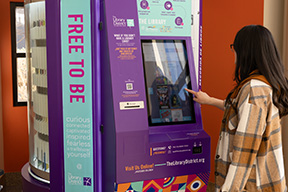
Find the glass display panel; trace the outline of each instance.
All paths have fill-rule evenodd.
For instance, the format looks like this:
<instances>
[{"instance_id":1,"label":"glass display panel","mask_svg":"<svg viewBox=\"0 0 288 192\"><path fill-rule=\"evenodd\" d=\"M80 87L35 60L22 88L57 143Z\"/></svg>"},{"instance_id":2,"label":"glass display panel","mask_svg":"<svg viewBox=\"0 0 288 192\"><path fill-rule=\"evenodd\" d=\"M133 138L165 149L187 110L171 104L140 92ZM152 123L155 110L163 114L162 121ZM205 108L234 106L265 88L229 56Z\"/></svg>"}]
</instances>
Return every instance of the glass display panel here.
<instances>
[{"instance_id":1,"label":"glass display panel","mask_svg":"<svg viewBox=\"0 0 288 192\"><path fill-rule=\"evenodd\" d=\"M26 58L22 58L21 57L17 58L17 84L18 98L17 96L18 102L26 102L27 100L27 71Z\"/></svg>"},{"instance_id":2,"label":"glass display panel","mask_svg":"<svg viewBox=\"0 0 288 192\"><path fill-rule=\"evenodd\" d=\"M15 15L16 25L16 52L19 53L24 53L26 52L25 47L25 26L24 11L24 7L16 7Z\"/></svg>"},{"instance_id":3,"label":"glass display panel","mask_svg":"<svg viewBox=\"0 0 288 192\"><path fill-rule=\"evenodd\" d=\"M50 182L50 165L49 142L48 110L48 101L47 68L46 30L45 1L43 0L25 0L26 46L26 53L28 73L28 85L27 83L28 91L28 100L27 104L28 112L29 144L30 159L29 161L31 170L30 175L43 182L48 183Z\"/></svg>"},{"instance_id":4,"label":"glass display panel","mask_svg":"<svg viewBox=\"0 0 288 192\"><path fill-rule=\"evenodd\" d=\"M142 40L141 42L142 46L143 62L144 67L148 109L149 125L152 126L174 124L195 123L195 115L193 101L192 99L185 90L185 88L191 89L191 82L185 41L181 40Z\"/></svg>"}]
</instances>

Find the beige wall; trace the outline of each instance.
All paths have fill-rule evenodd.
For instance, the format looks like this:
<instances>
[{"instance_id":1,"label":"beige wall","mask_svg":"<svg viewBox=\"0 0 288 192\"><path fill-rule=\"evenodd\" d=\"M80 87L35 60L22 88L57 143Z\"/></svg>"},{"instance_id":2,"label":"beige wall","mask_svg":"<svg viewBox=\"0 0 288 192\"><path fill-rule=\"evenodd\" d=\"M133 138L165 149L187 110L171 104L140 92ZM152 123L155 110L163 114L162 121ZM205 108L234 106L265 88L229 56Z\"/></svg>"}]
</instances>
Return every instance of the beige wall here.
<instances>
[{"instance_id":1,"label":"beige wall","mask_svg":"<svg viewBox=\"0 0 288 192\"><path fill-rule=\"evenodd\" d=\"M2 91L1 86L1 67L0 69L0 169L4 169L4 150L3 143L4 145L3 138L3 130L2 115L2 93L1 89ZM0 64L1 66L1 61Z\"/></svg>"},{"instance_id":2,"label":"beige wall","mask_svg":"<svg viewBox=\"0 0 288 192\"><path fill-rule=\"evenodd\" d=\"M283 8L286 0L264 0L264 26L266 26L271 32L272 33L278 49L282 57L283 49L283 34L284 14L284 10Z\"/></svg>"},{"instance_id":3,"label":"beige wall","mask_svg":"<svg viewBox=\"0 0 288 192\"><path fill-rule=\"evenodd\" d=\"M264 0L264 26L266 26L271 32L272 33L278 49L281 55L285 69L286 77L288 77L288 53L287 55L288 47L288 38L287 34L288 30L288 17L287 19L288 13L288 5L287 0ZM286 139L288 136L288 118L286 115L286 117L282 119L283 129L282 127L283 133L283 141L284 157L286 177L286 182L288 182L288 140Z\"/></svg>"},{"instance_id":4,"label":"beige wall","mask_svg":"<svg viewBox=\"0 0 288 192\"><path fill-rule=\"evenodd\" d=\"M283 62L285 66L285 69L286 77L288 77L288 52L287 54L288 48L288 34L287 36L288 30L288 4L287 0L285 0L284 11L284 28L283 47ZM283 128L283 137L284 155L285 168L286 176L286 183L288 183L288 139L286 139L288 136L288 116L287 116L282 120Z\"/></svg>"},{"instance_id":5,"label":"beige wall","mask_svg":"<svg viewBox=\"0 0 288 192\"><path fill-rule=\"evenodd\" d=\"M285 0L284 7L284 30L283 47L283 62L285 66L286 77L288 77L288 0Z\"/></svg>"}]
</instances>

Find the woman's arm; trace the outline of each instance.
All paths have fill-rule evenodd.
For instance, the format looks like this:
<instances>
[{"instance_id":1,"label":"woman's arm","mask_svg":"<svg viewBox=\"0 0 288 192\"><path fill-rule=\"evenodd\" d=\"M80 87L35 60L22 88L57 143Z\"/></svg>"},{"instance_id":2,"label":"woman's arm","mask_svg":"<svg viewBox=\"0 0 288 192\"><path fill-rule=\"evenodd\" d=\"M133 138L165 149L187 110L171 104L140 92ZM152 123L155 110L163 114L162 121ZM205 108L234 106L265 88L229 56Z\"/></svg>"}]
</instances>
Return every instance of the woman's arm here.
<instances>
[{"instance_id":1,"label":"woman's arm","mask_svg":"<svg viewBox=\"0 0 288 192\"><path fill-rule=\"evenodd\" d=\"M203 92L200 89L199 92L195 92L195 91L188 89L184 89L188 92L194 95L194 96L193 100L200 104L206 104L214 106L222 110L224 110L224 102L225 104L224 100L219 99L212 97L210 97L207 93Z\"/></svg>"}]
</instances>

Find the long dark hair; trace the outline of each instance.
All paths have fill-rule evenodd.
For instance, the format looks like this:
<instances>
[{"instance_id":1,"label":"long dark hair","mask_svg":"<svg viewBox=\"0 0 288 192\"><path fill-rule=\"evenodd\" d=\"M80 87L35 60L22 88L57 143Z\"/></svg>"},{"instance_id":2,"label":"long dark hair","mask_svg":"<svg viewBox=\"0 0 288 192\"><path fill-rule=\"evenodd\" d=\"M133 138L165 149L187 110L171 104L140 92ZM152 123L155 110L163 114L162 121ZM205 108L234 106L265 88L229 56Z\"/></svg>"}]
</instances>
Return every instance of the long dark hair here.
<instances>
[{"instance_id":1,"label":"long dark hair","mask_svg":"<svg viewBox=\"0 0 288 192\"><path fill-rule=\"evenodd\" d=\"M236 87L245 79L255 70L258 70L261 75L265 76L265 77L272 87L273 91L273 101L274 105L278 108L280 113L280 118L288 113L288 89L287 80L284 73L284 67L274 41L272 35L268 29L262 26L258 25L251 25L243 27L236 35L233 44L237 57L235 71L235 75L234 79L237 83ZM227 96L226 100L229 104L231 93Z\"/></svg>"}]
</instances>

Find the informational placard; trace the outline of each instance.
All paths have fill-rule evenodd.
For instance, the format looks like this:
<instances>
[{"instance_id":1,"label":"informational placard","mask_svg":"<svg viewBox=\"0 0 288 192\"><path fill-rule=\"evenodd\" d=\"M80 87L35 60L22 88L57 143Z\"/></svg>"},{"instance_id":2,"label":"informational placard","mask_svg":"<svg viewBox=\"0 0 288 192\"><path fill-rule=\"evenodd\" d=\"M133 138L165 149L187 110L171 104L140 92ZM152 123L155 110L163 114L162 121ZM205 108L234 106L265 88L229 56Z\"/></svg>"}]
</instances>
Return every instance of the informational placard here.
<instances>
[{"instance_id":1,"label":"informational placard","mask_svg":"<svg viewBox=\"0 0 288 192\"><path fill-rule=\"evenodd\" d=\"M84 0L80 1L76 0L61 0L61 38L62 60L63 113L64 139L64 163L65 185L65 192L92 192L94 187L93 180L93 140L92 127L93 123L92 114L92 70L91 47L91 18L90 8L91 10L90 0Z\"/></svg>"},{"instance_id":2,"label":"informational placard","mask_svg":"<svg viewBox=\"0 0 288 192\"><path fill-rule=\"evenodd\" d=\"M191 0L169 0L165 1L161 0L137 0L138 14L139 19L140 35L143 36L191 36Z\"/></svg>"}]
</instances>

